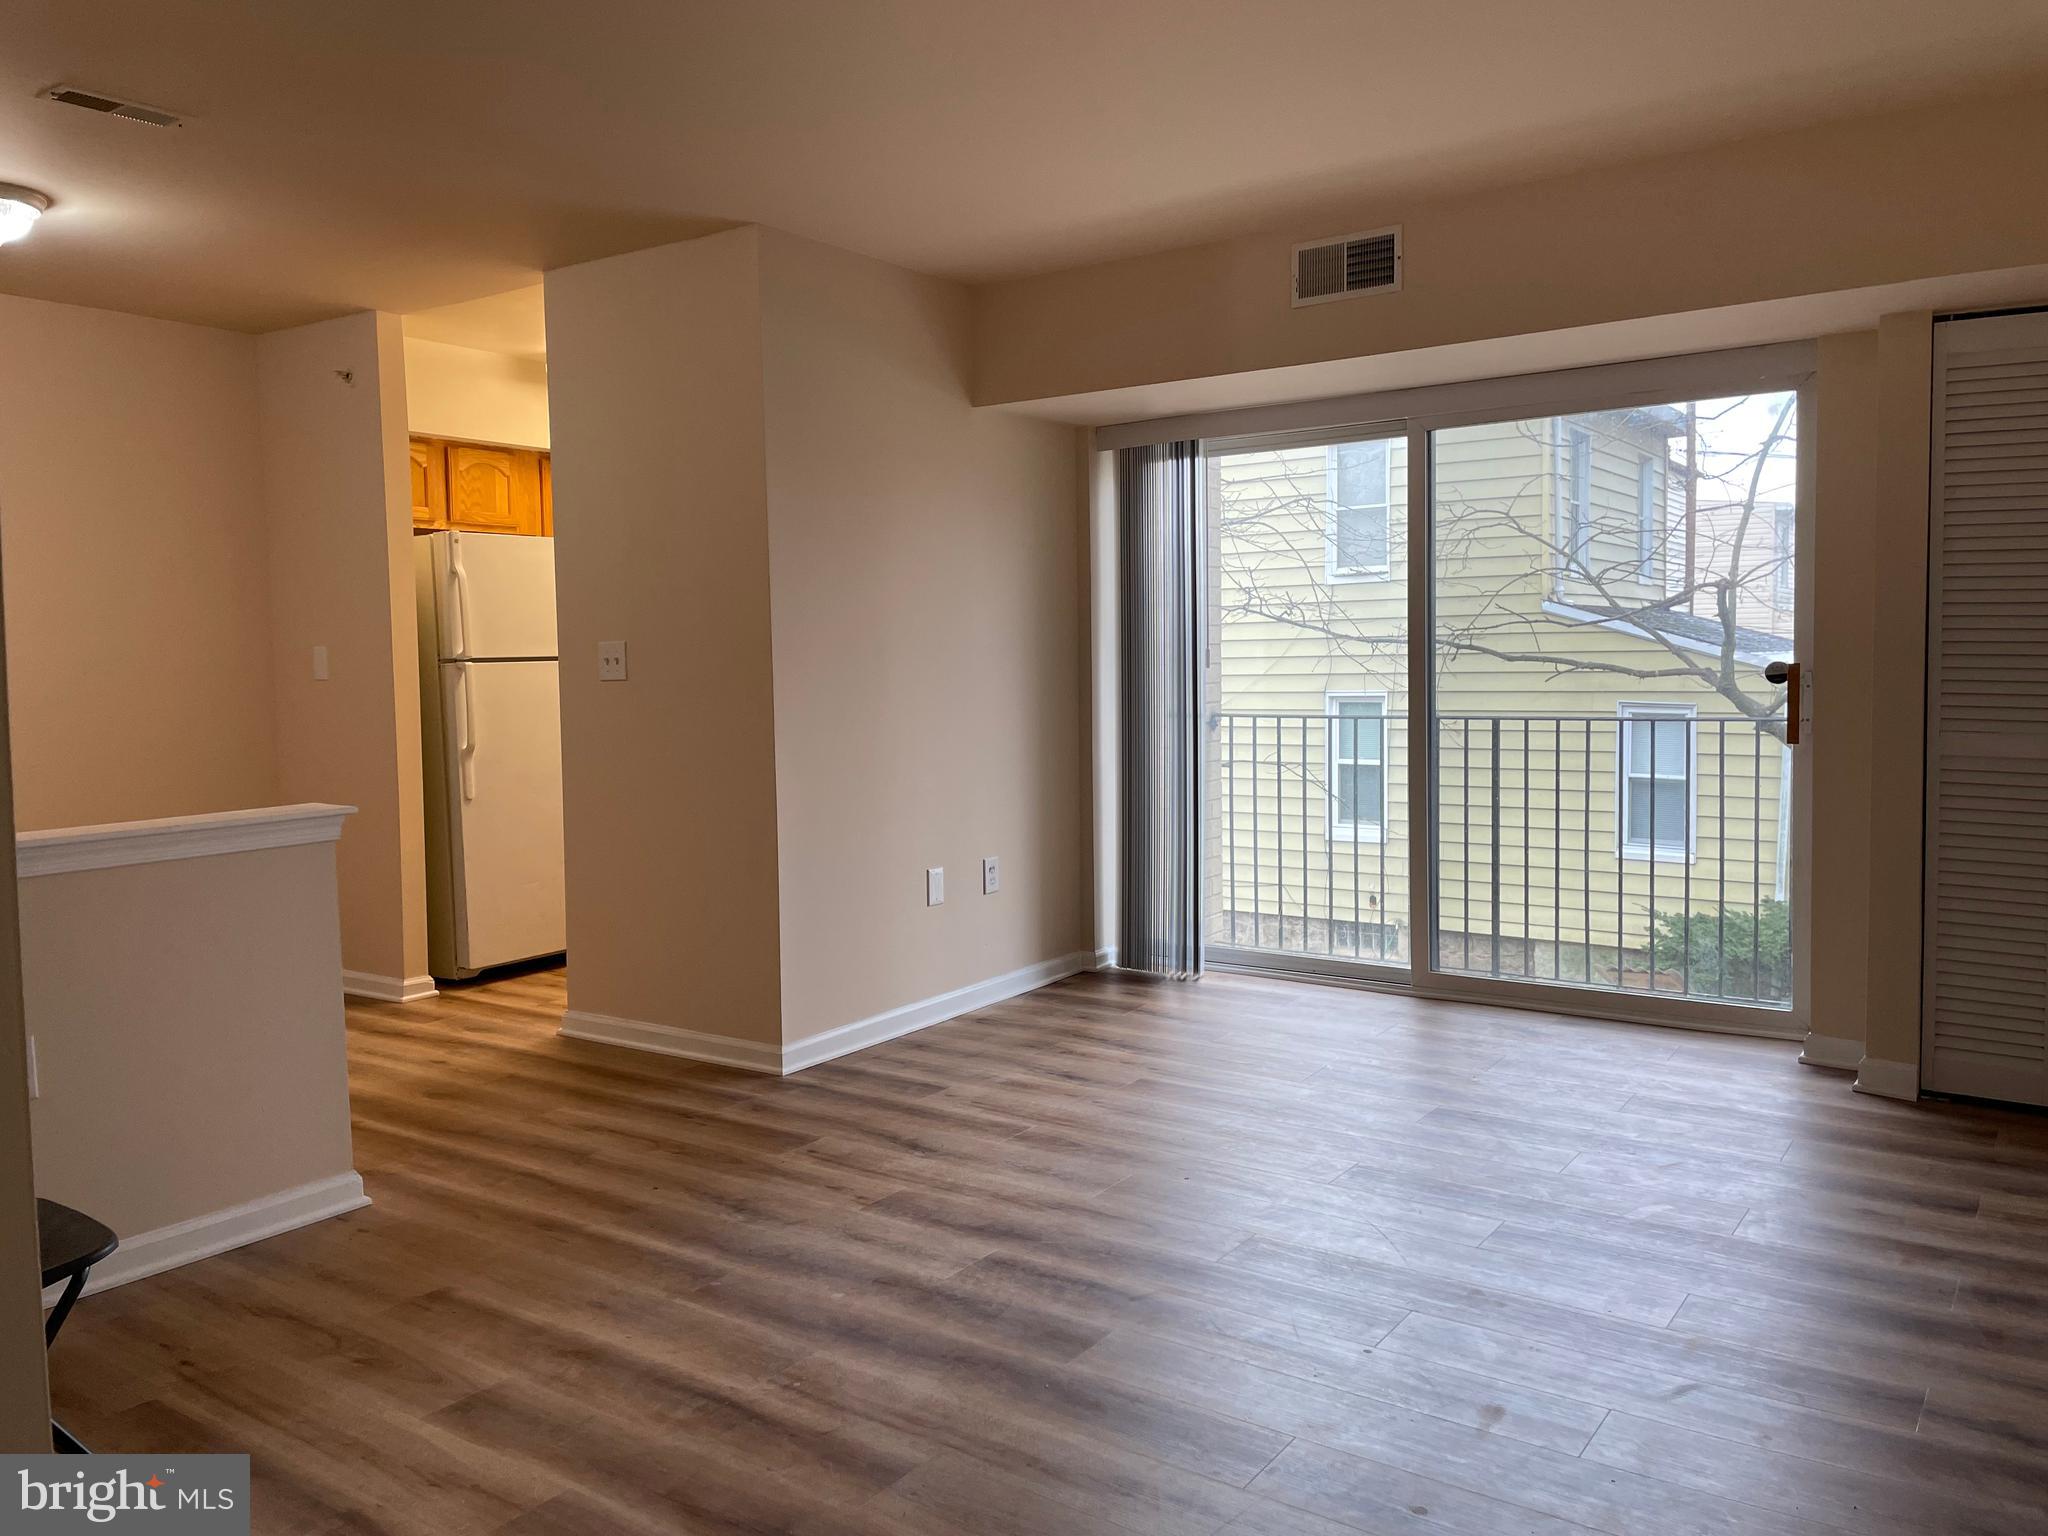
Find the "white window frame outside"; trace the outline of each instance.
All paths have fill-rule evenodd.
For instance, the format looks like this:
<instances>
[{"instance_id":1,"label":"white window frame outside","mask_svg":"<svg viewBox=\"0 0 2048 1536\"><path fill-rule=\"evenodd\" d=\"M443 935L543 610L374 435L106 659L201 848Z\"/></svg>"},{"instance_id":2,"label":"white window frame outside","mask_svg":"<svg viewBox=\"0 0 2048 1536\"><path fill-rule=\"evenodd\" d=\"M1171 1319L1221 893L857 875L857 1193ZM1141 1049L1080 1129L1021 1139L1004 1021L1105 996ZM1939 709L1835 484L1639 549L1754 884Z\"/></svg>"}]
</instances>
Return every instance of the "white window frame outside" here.
<instances>
[{"instance_id":1,"label":"white window frame outside","mask_svg":"<svg viewBox=\"0 0 2048 1536\"><path fill-rule=\"evenodd\" d=\"M1386 841L1389 765L1387 708L1389 695L1380 691L1334 691L1325 693L1325 755L1326 792L1325 823L1327 840L1334 843L1382 844ZM1340 768L1370 764L1380 769L1380 792L1376 822L1370 826L1341 819ZM1339 706L1349 703L1367 703L1379 706L1379 755L1377 761L1355 757L1340 759Z\"/></svg>"},{"instance_id":2,"label":"white window frame outside","mask_svg":"<svg viewBox=\"0 0 2048 1536\"><path fill-rule=\"evenodd\" d=\"M1570 418L1561 418L1559 443L1560 471L1558 478L1560 525L1557 539L1566 561L1560 568L1560 581L1591 573L1594 537L1592 502L1592 435L1588 428L1570 425Z\"/></svg>"},{"instance_id":3,"label":"white window frame outside","mask_svg":"<svg viewBox=\"0 0 2048 1536\"><path fill-rule=\"evenodd\" d=\"M1638 469L1638 553L1640 578L1650 580L1654 574L1657 539L1661 524L1667 474L1666 459L1654 456L1647 456L1640 461Z\"/></svg>"},{"instance_id":4,"label":"white window frame outside","mask_svg":"<svg viewBox=\"0 0 2048 1536\"><path fill-rule=\"evenodd\" d=\"M1781 612L1793 601L1795 592L1796 528L1796 506L1776 502L1772 514L1772 556L1774 561L1772 589L1772 606Z\"/></svg>"},{"instance_id":5,"label":"white window frame outside","mask_svg":"<svg viewBox=\"0 0 2048 1536\"><path fill-rule=\"evenodd\" d=\"M1695 705L1672 702L1621 702L1617 707L1616 848L1621 861L1677 863L1690 862L1697 859L1699 782L1697 712ZM1640 842L1630 839L1631 753L1635 724L1639 720L1687 721L1686 804L1685 844ZM1651 757L1653 797L1655 780L1655 744L1653 739Z\"/></svg>"},{"instance_id":6,"label":"white window frame outside","mask_svg":"<svg viewBox=\"0 0 2048 1536\"><path fill-rule=\"evenodd\" d=\"M1394 449L1397 439L1362 437L1331 443L1326 452L1326 503L1328 510L1324 533L1325 571L1327 579L1333 583L1387 582L1391 579L1394 514ZM1337 527L1340 510L1359 510L1346 507L1340 502L1338 491L1340 480L1338 456L1344 449L1363 443L1376 443L1382 446L1386 482L1382 507L1388 562L1380 566L1348 568L1339 565Z\"/></svg>"}]
</instances>

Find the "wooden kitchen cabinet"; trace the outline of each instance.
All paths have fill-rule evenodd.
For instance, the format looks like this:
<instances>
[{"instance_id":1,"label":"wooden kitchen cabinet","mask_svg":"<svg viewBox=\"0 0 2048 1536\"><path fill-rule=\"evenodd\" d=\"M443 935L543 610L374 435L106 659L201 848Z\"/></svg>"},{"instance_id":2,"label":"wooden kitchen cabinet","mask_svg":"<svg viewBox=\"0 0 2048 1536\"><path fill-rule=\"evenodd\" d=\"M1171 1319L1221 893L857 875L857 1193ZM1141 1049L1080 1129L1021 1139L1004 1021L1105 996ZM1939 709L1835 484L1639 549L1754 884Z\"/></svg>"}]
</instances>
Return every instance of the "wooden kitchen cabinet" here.
<instances>
[{"instance_id":1,"label":"wooden kitchen cabinet","mask_svg":"<svg viewBox=\"0 0 2048 1536\"><path fill-rule=\"evenodd\" d=\"M438 529L448 527L446 456L445 445L433 439L413 438L410 442L410 471L413 525L417 528Z\"/></svg>"},{"instance_id":2,"label":"wooden kitchen cabinet","mask_svg":"<svg viewBox=\"0 0 2048 1536\"><path fill-rule=\"evenodd\" d=\"M413 437L409 443L413 524L418 531L452 528L468 531L537 536L552 536L552 483L548 453L429 438Z\"/></svg>"},{"instance_id":3,"label":"wooden kitchen cabinet","mask_svg":"<svg viewBox=\"0 0 2048 1536\"><path fill-rule=\"evenodd\" d=\"M448 520L452 527L469 531L537 535L541 532L541 503L539 457L537 452L454 443L447 444L448 486Z\"/></svg>"}]
</instances>

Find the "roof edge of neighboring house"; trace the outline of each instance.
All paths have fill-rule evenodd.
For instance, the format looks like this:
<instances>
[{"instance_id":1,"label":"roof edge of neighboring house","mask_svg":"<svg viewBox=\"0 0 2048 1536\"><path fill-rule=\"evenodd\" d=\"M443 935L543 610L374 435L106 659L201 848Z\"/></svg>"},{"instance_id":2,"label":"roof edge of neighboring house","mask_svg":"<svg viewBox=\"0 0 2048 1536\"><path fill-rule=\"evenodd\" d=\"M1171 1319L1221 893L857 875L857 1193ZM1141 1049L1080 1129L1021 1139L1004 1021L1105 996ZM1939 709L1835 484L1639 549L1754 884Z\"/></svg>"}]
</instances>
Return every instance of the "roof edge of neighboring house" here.
<instances>
[{"instance_id":1,"label":"roof edge of neighboring house","mask_svg":"<svg viewBox=\"0 0 2048 1536\"><path fill-rule=\"evenodd\" d=\"M1550 616L1673 645L1681 649L1718 657L1721 651L1720 626L1713 621L1665 610L1656 610L1653 614L1638 612L1626 616L1618 611L1567 603L1547 597L1541 603L1542 611ZM1791 656L1793 642L1782 637L1737 626L1735 633L1736 661L1760 668L1772 661ZM1653 634L1647 621L1657 619Z\"/></svg>"}]
</instances>

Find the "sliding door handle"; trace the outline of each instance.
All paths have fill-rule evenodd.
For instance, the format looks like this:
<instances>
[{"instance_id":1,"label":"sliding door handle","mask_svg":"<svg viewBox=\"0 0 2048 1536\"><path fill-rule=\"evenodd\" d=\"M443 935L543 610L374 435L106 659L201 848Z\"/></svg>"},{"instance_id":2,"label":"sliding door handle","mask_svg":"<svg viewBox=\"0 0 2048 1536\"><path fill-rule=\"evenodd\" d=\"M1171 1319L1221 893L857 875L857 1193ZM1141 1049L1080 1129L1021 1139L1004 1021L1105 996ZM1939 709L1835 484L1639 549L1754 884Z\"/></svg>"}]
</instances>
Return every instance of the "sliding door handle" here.
<instances>
[{"instance_id":1,"label":"sliding door handle","mask_svg":"<svg viewBox=\"0 0 2048 1536\"><path fill-rule=\"evenodd\" d=\"M1795 746L1800 743L1802 702L1802 666L1796 661L1774 661L1765 666L1764 675L1767 682L1787 687L1786 743Z\"/></svg>"}]
</instances>

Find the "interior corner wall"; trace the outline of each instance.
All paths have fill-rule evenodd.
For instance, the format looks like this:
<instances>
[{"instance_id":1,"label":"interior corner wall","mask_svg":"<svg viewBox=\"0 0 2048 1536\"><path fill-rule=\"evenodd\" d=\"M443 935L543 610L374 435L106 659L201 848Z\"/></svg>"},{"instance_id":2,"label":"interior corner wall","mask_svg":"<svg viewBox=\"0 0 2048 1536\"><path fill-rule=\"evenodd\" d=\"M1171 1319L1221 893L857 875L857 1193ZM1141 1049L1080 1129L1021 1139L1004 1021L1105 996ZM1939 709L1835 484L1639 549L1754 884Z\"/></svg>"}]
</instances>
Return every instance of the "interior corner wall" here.
<instances>
[{"instance_id":1,"label":"interior corner wall","mask_svg":"<svg viewBox=\"0 0 2048 1536\"><path fill-rule=\"evenodd\" d=\"M767 229L761 235L784 1044L1093 948L1088 897L1087 624L1080 441L1073 428L971 406L969 299L961 287ZM945 903L925 906L926 867L946 868ZM982 894L982 857L1000 859L1001 891Z\"/></svg>"},{"instance_id":2,"label":"interior corner wall","mask_svg":"<svg viewBox=\"0 0 2048 1536\"><path fill-rule=\"evenodd\" d=\"M1809 666L1814 692L1810 964L1813 1033L1835 1040L1865 1041L1870 1009L1872 869L1872 762L1878 750L1917 750L1899 731L1892 688L1880 689L1871 663L1880 539L1876 516L1880 448L1878 335L1871 331L1823 337L1818 346L1815 421L1801 425L1814 442L1816 503L1811 548L1800 552L1812 571L1814 653Z\"/></svg>"},{"instance_id":3,"label":"interior corner wall","mask_svg":"<svg viewBox=\"0 0 2048 1536\"><path fill-rule=\"evenodd\" d=\"M544 361L406 336L404 346L407 428L412 434L541 450L551 447L546 365Z\"/></svg>"},{"instance_id":4,"label":"interior corner wall","mask_svg":"<svg viewBox=\"0 0 2048 1536\"><path fill-rule=\"evenodd\" d=\"M255 340L240 333L0 295L0 542L4 542L16 817L24 830L257 807L277 799L266 516L260 488Z\"/></svg>"},{"instance_id":5,"label":"interior corner wall","mask_svg":"<svg viewBox=\"0 0 2048 1536\"><path fill-rule=\"evenodd\" d=\"M352 972L401 981L426 974L424 844L402 347L397 317L366 312L262 336L257 340L263 497L270 534L271 647L275 685L280 797L287 802L324 801L356 806L337 848L343 965ZM326 647L329 677L314 678L313 647Z\"/></svg>"},{"instance_id":6,"label":"interior corner wall","mask_svg":"<svg viewBox=\"0 0 2048 1536\"><path fill-rule=\"evenodd\" d=\"M560 638L570 1003L573 1012L775 1046L781 1038L775 759L758 231L743 229L550 272L546 280ZM628 642L628 679L599 683L595 649L606 639Z\"/></svg>"}]
</instances>

